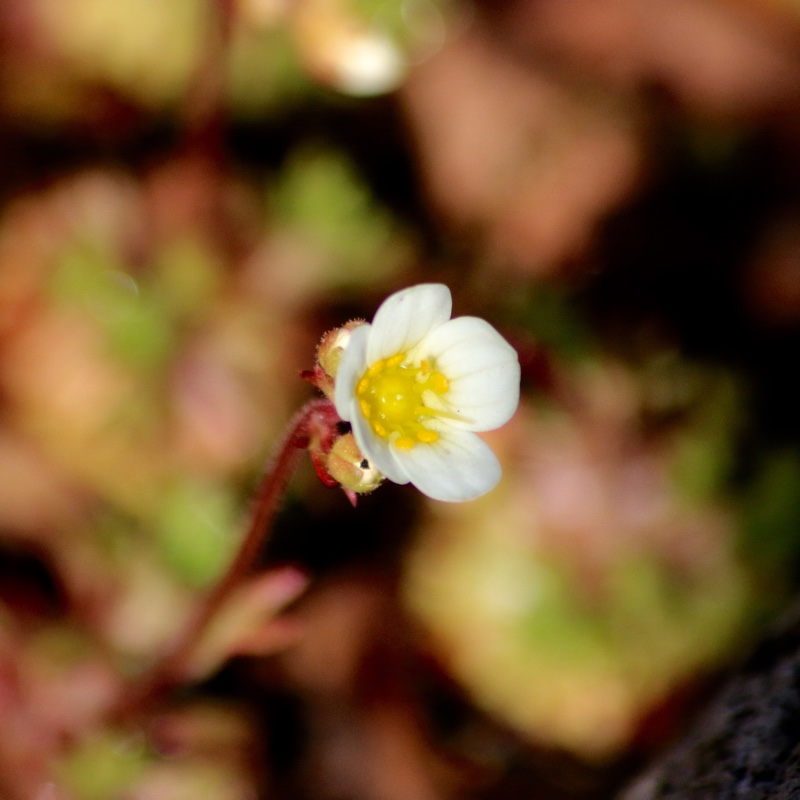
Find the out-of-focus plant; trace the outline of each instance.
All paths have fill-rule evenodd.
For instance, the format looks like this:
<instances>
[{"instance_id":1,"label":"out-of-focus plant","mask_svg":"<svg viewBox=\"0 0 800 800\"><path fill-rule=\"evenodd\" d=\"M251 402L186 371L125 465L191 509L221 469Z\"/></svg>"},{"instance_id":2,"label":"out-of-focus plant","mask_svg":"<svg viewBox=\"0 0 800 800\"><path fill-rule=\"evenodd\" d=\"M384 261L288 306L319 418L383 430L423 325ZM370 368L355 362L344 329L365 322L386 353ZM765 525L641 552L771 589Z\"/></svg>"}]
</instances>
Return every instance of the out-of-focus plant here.
<instances>
[{"instance_id":1,"label":"out-of-focus plant","mask_svg":"<svg viewBox=\"0 0 800 800\"><path fill-rule=\"evenodd\" d=\"M0 460L4 546L37 553L53 572L63 616L17 615L18 594L10 587L1 627L12 646L5 649L8 701L3 716L19 733L0 758L3 797L33 797L52 780L72 797L110 796L122 784L149 783L162 768L152 750L123 729L106 728L110 710L127 691L127 684L176 634L198 596L217 580L234 551L241 503L239 484L254 456L278 432L279 419L295 399L269 376L272 369L293 371L292 342L304 340L285 317L263 315L257 294L246 288L246 271L233 273L224 268L220 252L194 225L186 203L170 218L161 213L165 196L172 202L185 183L166 170L142 185L117 173L96 171L67 179L46 192L28 194L6 209L0 229L0 313L4 423ZM273 618L304 587L305 577L293 568L272 569L226 604L224 633L210 631L187 672L194 680L211 673L234 652L266 652L284 645L296 632ZM245 796L246 771L233 781L236 797Z\"/></svg>"},{"instance_id":2,"label":"out-of-focus plant","mask_svg":"<svg viewBox=\"0 0 800 800\"><path fill-rule=\"evenodd\" d=\"M710 670L739 642L751 619L758 573L749 570L736 549L738 525L733 498L726 491L739 429L741 401L731 375L681 362L666 353L652 355L636 370L612 359L592 357L554 370L551 400L528 404L512 424L491 439L501 454L505 476L498 491L468 509L431 509L409 566L406 581L407 599L433 637L433 648L483 706L541 744L561 747L589 760L610 758L631 744L643 719L699 672Z\"/></svg>"},{"instance_id":3,"label":"out-of-focus plant","mask_svg":"<svg viewBox=\"0 0 800 800\"><path fill-rule=\"evenodd\" d=\"M368 188L343 156L330 148L308 147L295 152L284 166L275 185L269 192L272 235L266 243L267 255L281 264L281 273L273 276L276 283L285 287L287 293L305 295L312 292L337 291L390 282L415 251L412 239L391 214L376 203Z\"/></svg>"},{"instance_id":4,"label":"out-of-focus plant","mask_svg":"<svg viewBox=\"0 0 800 800\"><path fill-rule=\"evenodd\" d=\"M58 575L70 614L67 620L43 623L44 637L8 618L7 636L19 638L9 669L24 676L8 712L21 723L20 738L0 763L4 779L17 758L28 758L42 736L55 737L39 753L37 765L4 788L9 797L26 796L49 781L80 798L107 796L127 787L169 786L171 781L226 783L227 762L200 768L191 745L183 773L177 761L163 762L128 729L132 721L151 718L171 689L211 674L232 655L269 653L297 636L296 627L275 615L304 588L306 577L289 566L253 576L252 569L300 454L308 448L325 483L342 484L351 498L380 484L380 474L365 483L363 474L374 472L328 398L313 400L295 416L257 491L248 530L238 546L234 535L239 497L236 478L269 436L295 394L285 379L301 334L291 334L299 286L275 295L291 301L263 315L256 273L271 268L256 244L239 269L226 271L215 242L192 232L190 208L149 227L147 217L184 184L156 171L144 187L116 175L99 172L75 177L41 196L22 199L6 214L0 233L0 292L3 328L1 380L7 424L14 434L4 452L7 473L23 464L13 488L33 499L54 488L64 504L12 520L18 543L37 548ZM398 376L407 371L413 389L417 384L414 349L425 330L413 336L408 324L427 305L421 301L385 309L376 336L391 334L411 361L393 364ZM329 336L319 350L320 363L305 376L333 398L338 365L354 323ZM321 213L308 208L292 181L277 193L284 223L313 233ZM407 412L420 429L443 414L449 387L431 409L423 386ZM323 173L323 182L342 204L336 213L346 219L351 182L343 172ZM52 687L61 686L65 696L49 710L39 698L42 668L52 670ZM483 393L500 392L509 415L516 405L518 385L493 384ZM375 398L378 410L399 407L398 387L383 387ZM361 247L371 254L386 241L385 227L371 235L367 225ZM336 240L322 226L315 245L337 254ZM410 301L432 289L450 298L445 287L419 287L402 295ZM246 772L231 783L231 797L244 796ZM434 310L436 326L447 327L440 302ZM436 369L436 352L425 350L426 369ZM68 643L65 658L54 659L56 643ZM440 449L441 443L420 439L419 449ZM54 482L50 474L64 473L72 485Z\"/></svg>"},{"instance_id":5,"label":"out-of-focus plant","mask_svg":"<svg viewBox=\"0 0 800 800\"><path fill-rule=\"evenodd\" d=\"M16 21L36 32L41 50L24 36L3 63L25 71L26 93L10 80L3 98L26 123L50 114L61 120L83 119L94 93L110 89L144 108L176 110L185 116L186 145L140 180L106 167L82 172L18 197L5 209L0 230L0 339L4 424L0 445L1 523L8 546L37 552L57 581L64 617L31 623L15 616L14 591L1 629L11 643L2 673L12 678L4 714L20 735L0 750L0 794L14 799L49 792L58 797L175 796L251 797L256 773L247 753L253 733L239 713L215 732L221 717L200 701L183 710L163 709L160 700L176 686L203 680L236 654L264 655L298 638L297 626L278 614L305 586L307 578L293 567L251 570L297 457L304 447L324 448L334 476L353 485L345 466L362 461L347 448L329 448L337 417L328 401L315 401L296 420L254 506L249 532L238 544L235 530L252 461L276 435L303 384L285 379L307 364L297 356L314 345L299 321L310 297L376 280L375 263L386 281L411 252L407 238L375 203L344 157L330 149L297 151L260 197L251 183L231 179L223 166L217 125L227 92L244 112L308 88L292 48L294 17L259 17L258 10L193 2L164 7L93 3L50 4L46 1L17 9ZM152 59L153 46L165 40L164 59ZM229 67L230 88L212 76ZM207 761L204 748L221 755ZM137 732L143 720L150 736Z\"/></svg>"},{"instance_id":6,"label":"out-of-focus plant","mask_svg":"<svg viewBox=\"0 0 800 800\"><path fill-rule=\"evenodd\" d=\"M757 133L771 138L769 159L793 164L798 85L797 16L789 3L688 0L663 4L546 0L467 4L451 0L175 0L6 0L0 6L0 119L4 146L0 263L0 716L12 736L0 736L0 796L14 800L249 798L272 789L259 761L273 732L246 707L211 699L234 657L272 655L300 642L282 662L320 711L309 736L330 771L358 773L323 792L388 797L458 795L451 765L438 769L421 727L407 666L394 575L335 578L295 614L285 610L309 582L302 569L259 563L266 534L286 490L299 517L312 505L307 484L286 485L306 450L325 484L343 487L351 501L390 478L452 501L478 496L506 470L498 488L468 507L427 504L402 586L432 649L476 702L534 743L555 745L600 762L624 751L650 712L735 651L754 615L792 583L786 567L798 554L797 449L791 442L757 451L742 474L737 438L749 387L733 371L650 345L633 360L593 351L596 332L588 315L563 316L570 300L619 268L604 247L625 212L686 157L692 170L726 181ZM798 319L796 212L785 214L734 248L744 261L742 302L755 327L786 332ZM295 380L334 306L357 314L400 285L447 279L460 309L484 311L521 347L524 379L539 385L504 431L476 437L512 415L517 375L514 351L477 321L446 320L440 286L392 296L369 325L357 320L329 333L305 377L323 391L280 431L308 387ZM728 242L740 229L723 207L671 186L645 213L657 218L676 252L670 270L688 261L698 269L669 286L690 305L717 246L703 250L709 213L720 213ZM381 176L381 194L424 219L437 266L369 187ZM384 514L385 491L367 505L364 539L396 545L386 531L408 512ZM295 530L341 557L353 543L327 520ZM244 535L236 534L258 457L278 439L281 443L252 504ZM623 231L625 257L649 236L636 223ZM676 208L698 216L696 235L683 238ZM623 338L647 337L665 322L649 319ZM764 187L757 181L741 189L751 212ZM656 272L649 258L632 259L643 283ZM722 292L695 300L704 321ZM407 176L392 148L404 136ZM789 168L775 182L792 195ZM473 751L493 751L473 730Z\"/></svg>"},{"instance_id":7,"label":"out-of-focus plant","mask_svg":"<svg viewBox=\"0 0 800 800\"><path fill-rule=\"evenodd\" d=\"M91 116L103 90L113 90L119 100L153 110L180 111L208 42L222 21L228 41L220 40L219 78L233 113L246 118L287 103L295 103L313 95L315 86L326 86L346 95L369 96L396 90L412 64L439 47L446 31L447 0L406 0L396 3L375 3L356 0L303 0L290 4L268 0L234 0L217 3L204 0L180 0L166 4L97 0L42 0L16 5L12 8L15 29L23 33L3 58L9 74L4 84L6 98L21 116L34 120Z\"/></svg>"}]
</instances>

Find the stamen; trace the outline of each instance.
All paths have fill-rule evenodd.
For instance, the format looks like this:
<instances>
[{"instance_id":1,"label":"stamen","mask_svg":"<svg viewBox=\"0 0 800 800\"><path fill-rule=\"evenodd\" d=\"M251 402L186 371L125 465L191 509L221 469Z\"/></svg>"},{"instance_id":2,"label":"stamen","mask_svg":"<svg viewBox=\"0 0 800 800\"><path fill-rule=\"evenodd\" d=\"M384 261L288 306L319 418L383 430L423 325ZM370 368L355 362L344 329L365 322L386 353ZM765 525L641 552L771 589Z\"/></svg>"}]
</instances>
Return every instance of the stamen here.
<instances>
[{"instance_id":1,"label":"stamen","mask_svg":"<svg viewBox=\"0 0 800 800\"><path fill-rule=\"evenodd\" d=\"M445 394L449 389L449 381L442 373L436 372L431 375L430 380L431 384L430 388L438 394Z\"/></svg>"},{"instance_id":2,"label":"stamen","mask_svg":"<svg viewBox=\"0 0 800 800\"><path fill-rule=\"evenodd\" d=\"M439 433L424 426L424 420L439 417L452 417L452 413L441 407L446 404L437 397L449 391L449 381L443 374L435 371L435 367L430 359L423 359L417 367L406 362L407 354L401 352L385 359L380 359L369 366L356 385L356 393L360 409L375 434L391 442L397 450L405 451L410 450L418 444L431 444L439 440Z\"/></svg>"},{"instance_id":3,"label":"stamen","mask_svg":"<svg viewBox=\"0 0 800 800\"><path fill-rule=\"evenodd\" d=\"M371 423L371 427L375 433L383 438L387 437L387 432L385 427L380 423L376 421Z\"/></svg>"}]
</instances>

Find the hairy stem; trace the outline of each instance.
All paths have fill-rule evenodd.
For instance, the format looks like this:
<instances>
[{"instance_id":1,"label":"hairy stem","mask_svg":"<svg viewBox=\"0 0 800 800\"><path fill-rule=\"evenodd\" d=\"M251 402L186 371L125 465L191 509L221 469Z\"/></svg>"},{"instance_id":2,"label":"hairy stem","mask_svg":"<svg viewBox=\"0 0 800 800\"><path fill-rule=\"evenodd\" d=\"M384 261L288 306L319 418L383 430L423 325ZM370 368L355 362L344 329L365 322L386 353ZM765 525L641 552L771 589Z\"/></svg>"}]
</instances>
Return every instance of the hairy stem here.
<instances>
[{"instance_id":1,"label":"hairy stem","mask_svg":"<svg viewBox=\"0 0 800 800\"><path fill-rule=\"evenodd\" d=\"M289 481L312 437L328 430L338 418L332 403L324 398L309 402L298 412L290 423L286 434L264 472L254 497L253 509L249 524L236 556L221 577L190 615L162 656L126 693L113 715L120 720L143 713L161 695L186 679L193 650L212 620L234 591L249 574L267 538Z\"/></svg>"}]
</instances>

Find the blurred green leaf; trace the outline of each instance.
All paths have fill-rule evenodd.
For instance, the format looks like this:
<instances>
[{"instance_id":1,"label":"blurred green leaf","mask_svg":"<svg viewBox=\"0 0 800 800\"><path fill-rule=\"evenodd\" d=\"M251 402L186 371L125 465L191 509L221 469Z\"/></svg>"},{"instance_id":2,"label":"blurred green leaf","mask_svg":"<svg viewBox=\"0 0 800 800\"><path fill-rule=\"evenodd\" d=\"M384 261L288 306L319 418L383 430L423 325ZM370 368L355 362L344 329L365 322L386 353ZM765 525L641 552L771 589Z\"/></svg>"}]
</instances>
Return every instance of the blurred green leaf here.
<instances>
[{"instance_id":1,"label":"blurred green leaf","mask_svg":"<svg viewBox=\"0 0 800 800\"><path fill-rule=\"evenodd\" d=\"M590 331L575 304L573 296L561 287L551 283L539 282L526 294L517 293L517 307L511 310L519 325L527 329L541 344L551 349L558 355L565 358L577 358L590 354L593 347L593 338Z\"/></svg>"},{"instance_id":2,"label":"blurred green leaf","mask_svg":"<svg viewBox=\"0 0 800 800\"><path fill-rule=\"evenodd\" d=\"M580 594L575 591L574 581L564 571L545 561L535 565L531 563L531 572L536 572L538 588L536 601L520 619L520 629L522 640L535 658L554 664L578 664L585 667L607 661L608 643L602 617L581 601Z\"/></svg>"},{"instance_id":3,"label":"blurred green leaf","mask_svg":"<svg viewBox=\"0 0 800 800\"><path fill-rule=\"evenodd\" d=\"M101 328L111 353L131 366L153 369L162 366L171 354L175 345L174 333L170 311L153 295L148 286L137 281L120 266L115 255L98 242L78 241L64 251L50 283L50 291L55 301L73 307Z\"/></svg>"},{"instance_id":4,"label":"blurred green leaf","mask_svg":"<svg viewBox=\"0 0 800 800\"><path fill-rule=\"evenodd\" d=\"M170 315L180 318L194 318L202 315L219 292L222 281L221 268L209 247L197 238L185 237L172 241L160 249L155 258L152 281L154 294L158 299L158 304L169 310Z\"/></svg>"},{"instance_id":5,"label":"blurred green leaf","mask_svg":"<svg viewBox=\"0 0 800 800\"><path fill-rule=\"evenodd\" d=\"M448 4L445 0L404 0L400 2L387 2L387 0L354 0L353 9L365 22L388 35L398 44L407 46L428 40L444 26L443 15Z\"/></svg>"},{"instance_id":6,"label":"blurred green leaf","mask_svg":"<svg viewBox=\"0 0 800 800\"><path fill-rule=\"evenodd\" d=\"M72 796L79 800L107 800L111 798L124 796L124 792L144 771L147 764L141 739L111 731L105 731L81 743L60 762L58 770L62 781Z\"/></svg>"},{"instance_id":7,"label":"blurred green leaf","mask_svg":"<svg viewBox=\"0 0 800 800\"><path fill-rule=\"evenodd\" d=\"M225 489L190 479L186 479L165 488L154 522L155 531L163 558L179 579L189 585L199 587L208 585L221 571L224 564L238 543L237 517L235 504L232 497Z\"/></svg>"},{"instance_id":8,"label":"blurred green leaf","mask_svg":"<svg viewBox=\"0 0 800 800\"><path fill-rule=\"evenodd\" d=\"M786 450L772 454L767 458L752 485L742 496L743 544L746 553L763 565L784 569L786 564L800 553L800 454L793 450Z\"/></svg>"},{"instance_id":9,"label":"blurred green leaf","mask_svg":"<svg viewBox=\"0 0 800 800\"><path fill-rule=\"evenodd\" d=\"M347 271L341 275L348 279L364 273L372 277L386 269L384 253L392 235L392 221L390 215L376 204L368 188L357 176L355 171L343 157L332 152L304 150L300 152L288 163L276 194L276 208L279 218L311 240Z\"/></svg>"},{"instance_id":10,"label":"blurred green leaf","mask_svg":"<svg viewBox=\"0 0 800 800\"><path fill-rule=\"evenodd\" d=\"M65 56L78 75L113 85L149 106L178 102L183 97L197 60L209 16L201 0L172 0L166 3L135 0L53 0L40 4L42 23L55 42L61 55Z\"/></svg>"},{"instance_id":11,"label":"blurred green leaf","mask_svg":"<svg viewBox=\"0 0 800 800\"><path fill-rule=\"evenodd\" d=\"M302 68L285 26L276 26L255 32L249 30L234 39L228 62L228 90L237 115L258 117L266 110L298 100L316 90Z\"/></svg>"}]
</instances>

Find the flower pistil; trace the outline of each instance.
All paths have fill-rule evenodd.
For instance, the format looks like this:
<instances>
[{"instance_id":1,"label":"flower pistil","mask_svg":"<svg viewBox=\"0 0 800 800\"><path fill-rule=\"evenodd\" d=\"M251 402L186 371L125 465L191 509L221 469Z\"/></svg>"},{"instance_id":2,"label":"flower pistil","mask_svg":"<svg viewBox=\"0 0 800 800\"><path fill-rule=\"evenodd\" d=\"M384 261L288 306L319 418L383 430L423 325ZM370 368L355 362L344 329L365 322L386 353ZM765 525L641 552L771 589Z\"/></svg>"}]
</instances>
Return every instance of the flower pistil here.
<instances>
[{"instance_id":1,"label":"flower pistil","mask_svg":"<svg viewBox=\"0 0 800 800\"><path fill-rule=\"evenodd\" d=\"M385 359L380 359L369 366L356 385L356 393L360 409L375 434L391 443L399 450L410 450L418 443L431 444L439 440L439 433L425 424L436 417L447 415L440 398L449 390L449 382L445 375L434 369L428 359L423 359L418 367L411 363L406 353L402 352Z\"/></svg>"}]
</instances>

